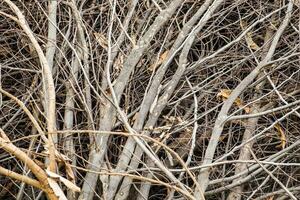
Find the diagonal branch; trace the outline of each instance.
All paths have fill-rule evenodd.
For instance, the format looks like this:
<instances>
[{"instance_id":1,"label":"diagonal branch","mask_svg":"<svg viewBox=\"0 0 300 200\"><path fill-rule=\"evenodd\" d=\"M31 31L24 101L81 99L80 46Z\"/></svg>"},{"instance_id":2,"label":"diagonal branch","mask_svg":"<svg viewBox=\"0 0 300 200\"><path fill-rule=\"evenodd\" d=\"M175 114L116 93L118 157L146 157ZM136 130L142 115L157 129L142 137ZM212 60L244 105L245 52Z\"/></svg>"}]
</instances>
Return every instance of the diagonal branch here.
<instances>
[{"instance_id":1,"label":"diagonal branch","mask_svg":"<svg viewBox=\"0 0 300 200\"><path fill-rule=\"evenodd\" d=\"M48 62L43 52L41 47L38 43L34 35L25 19L25 17L20 10L12 1L8 0L4 0L9 6L17 16L18 19L16 21L24 31L27 35L37 53L42 67L43 73L42 72L43 77L44 85L43 84L46 105L45 109L47 114L46 116L48 133L48 140L49 152L50 152L49 156L50 164L49 166L50 170L54 172L56 168L55 155L55 147L53 141L57 141L56 137L58 137L54 134L56 127L56 116L55 111L56 113L55 106L56 100L55 89L52 75L50 67Z\"/></svg>"},{"instance_id":2,"label":"diagonal branch","mask_svg":"<svg viewBox=\"0 0 300 200\"><path fill-rule=\"evenodd\" d=\"M283 32L288 25L290 20L293 7L293 2L294 1L290 0L288 6L285 17L282 23L275 34L270 47L265 57L251 73L243 80L240 83L232 92L228 99L226 100L221 109L216 120L212 133L208 146L205 152L205 156L202 164L208 164L212 162L218 143L221 134L223 130L225 120L226 120L229 110L236 99L248 86L256 77L260 72L261 69L266 66L266 65L271 59L274 53L279 40L283 33ZM201 185L203 191L205 191L208 185L209 180L210 170L206 169L201 171L198 177L198 181ZM195 197L199 197L199 191L196 191Z\"/></svg>"}]
</instances>

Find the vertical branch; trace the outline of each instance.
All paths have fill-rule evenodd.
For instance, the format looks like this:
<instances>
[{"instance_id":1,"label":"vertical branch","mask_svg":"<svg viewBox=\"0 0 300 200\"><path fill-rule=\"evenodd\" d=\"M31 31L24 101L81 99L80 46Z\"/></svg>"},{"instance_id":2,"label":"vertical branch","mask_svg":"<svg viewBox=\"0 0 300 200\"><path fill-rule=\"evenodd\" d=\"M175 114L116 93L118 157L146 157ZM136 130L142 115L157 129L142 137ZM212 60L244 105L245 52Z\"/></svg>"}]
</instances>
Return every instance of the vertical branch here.
<instances>
[{"instance_id":1,"label":"vertical branch","mask_svg":"<svg viewBox=\"0 0 300 200\"><path fill-rule=\"evenodd\" d=\"M266 56L248 76L240 82L238 86L234 89L228 99L226 100L221 109L216 120L212 133L207 149L206 148L203 164L207 164L212 163L215 151L221 134L223 130L225 120L228 112L235 100L248 86L256 77L259 73L262 68L270 61L274 53L280 37L281 37L290 20L293 7L293 2L290 0L288 6L285 17L281 25L276 32ZM198 177L198 181L201 185L202 191L206 190L208 184L210 171L209 169L205 169L200 171L200 173ZM201 199L200 192L196 190L195 197Z\"/></svg>"},{"instance_id":2,"label":"vertical branch","mask_svg":"<svg viewBox=\"0 0 300 200\"><path fill-rule=\"evenodd\" d=\"M56 49L56 40L57 32L56 28L57 24L56 22L57 14L57 0L51 0L49 1L48 12L48 35L46 47L46 58L50 69L52 72L53 67L54 57Z\"/></svg>"},{"instance_id":3,"label":"vertical branch","mask_svg":"<svg viewBox=\"0 0 300 200\"><path fill-rule=\"evenodd\" d=\"M30 40L37 53L42 67L43 73L42 72L44 83L44 93L46 98L47 96L46 103L46 112L48 136L49 160L50 160L49 169L55 173L56 168L55 153L55 147L54 142L57 137L55 132L56 128L56 101L55 88L53 79L50 67L46 58L41 48L32 32L27 23L24 16L18 7L13 3L9 0L4 0L10 7L18 17L17 23L19 24L26 34Z\"/></svg>"},{"instance_id":4,"label":"vertical branch","mask_svg":"<svg viewBox=\"0 0 300 200\"><path fill-rule=\"evenodd\" d=\"M249 118L245 124L245 129L243 137L242 142L244 142L248 140L254 135L256 128L258 124L259 117L255 118ZM270 47L270 41L274 31L273 31L271 27L268 27L264 38L264 47L262 50L262 60L265 57ZM248 143L240 149L239 160L250 160L251 155L250 151L252 148L254 141ZM241 200L243 191L243 187L244 186L240 185L232 189L227 198L227 200ZM262 102L256 102L251 106L250 111L253 115L263 110L261 103ZM235 174L239 174L243 171L247 170L248 167L246 163L237 163L235 169ZM254 96L254 99L259 98L259 95L264 87L266 80L265 80L261 82L256 86L256 92ZM263 78L264 74L263 72L260 72L257 79L259 79ZM239 181L245 177L243 176L239 178L234 181ZM247 41L248 48L251 50L251 46Z\"/></svg>"},{"instance_id":5,"label":"vertical branch","mask_svg":"<svg viewBox=\"0 0 300 200\"><path fill-rule=\"evenodd\" d=\"M153 23L149 28L147 32L143 35L136 45L131 51L128 57L124 62L123 67L118 77L114 86L114 90L116 94L117 102L119 102L122 94L129 80L130 75L141 58L145 50L150 46L150 42L154 36L165 23L166 23L183 1L184 0L176 0L171 2L169 6L158 15ZM89 168L95 170L99 170L99 166L101 166L107 147L108 136L101 136L97 135L95 143L96 143L98 147L95 146L90 152L89 160L91 164L90 164ZM111 130L113 123L114 123L116 111L109 100L104 100L103 105L100 112L100 130ZM87 173L80 199L83 198L91 199L94 195L90 188L94 188L98 177L91 173ZM107 60L108 63L112 62L112 60Z\"/></svg>"},{"instance_id":6,"label":"vertical branch","mask_svg":"<svg viewBox=\"0 0 300 200\"><path fill-rule=\"evenodd\" d=\"M183 29L179 34L174 44L163 65L159 68L154 77L152 83L148 92L143 99L142 106L139 113L139 116L134 125L135 130L141 130L151 105L153 103L157 89L163 78L171 59L174 57L178 50L182 48L182 51L179 57L179 64L177 69L170 82L169 82L166 90L159 99L153 110L149 115L149 117L145 125L146 129L153 129L162 111L166 106L168 101L176 87L180 79L185 72L187 65L187 57L193 43L197 34L201 31L212 15L218 8L223 1L217 0L219 1L214 1L211 7L208 5L213 1L207 1L203 4L199 10L189 21ZM133 153L134 156L130 164L130 169L136 169L139 163L138 161L141 157L143 153L139 147L135 148L134 141L128 139L125 146L117 166L117 170L124 170L124 166L126 167L130 160L130 156L128 156L128 153ZM132 180L126 176L121 187L121 188L125 188L118 192L118 195L122 196L122 199L125 198L128 193L130 188L125 186L131 184ZM205 13L196 26L187 37L183 34L188 34L188 31L190 31L192 26L203 13ZM149 187L149 185L145 185L145 187ZM150 133L146 131L145 134ZM200 189L200 185L198 188Z\"/></svg>"}]
</instances>

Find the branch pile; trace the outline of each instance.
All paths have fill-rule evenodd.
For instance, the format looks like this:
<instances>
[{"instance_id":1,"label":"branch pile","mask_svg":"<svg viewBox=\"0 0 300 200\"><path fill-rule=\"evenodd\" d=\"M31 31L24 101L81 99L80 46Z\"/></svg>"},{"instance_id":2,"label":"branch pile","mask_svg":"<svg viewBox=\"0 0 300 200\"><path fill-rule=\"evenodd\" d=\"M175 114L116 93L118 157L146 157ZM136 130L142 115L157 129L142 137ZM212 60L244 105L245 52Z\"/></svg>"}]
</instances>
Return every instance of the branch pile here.
<instances>
[{"instance_id":1,"label":"branch pile","mask_svg":"<svg viewBox=\"0 0 300 200\"><path fill-rule=\"evenodd\" d=\"M300 155L298 151L300 143L300 20L299 1L291 0L248 1L244 0L227 1L223 0L108 0L52 1L26 0L1 0L0 8L0 199L76 199L87 200L98 199L119 200L134 199L138 200L149 199L224 199L231 200L254 199L300 199L299 171Z\"/></svg>"}]
</instances>

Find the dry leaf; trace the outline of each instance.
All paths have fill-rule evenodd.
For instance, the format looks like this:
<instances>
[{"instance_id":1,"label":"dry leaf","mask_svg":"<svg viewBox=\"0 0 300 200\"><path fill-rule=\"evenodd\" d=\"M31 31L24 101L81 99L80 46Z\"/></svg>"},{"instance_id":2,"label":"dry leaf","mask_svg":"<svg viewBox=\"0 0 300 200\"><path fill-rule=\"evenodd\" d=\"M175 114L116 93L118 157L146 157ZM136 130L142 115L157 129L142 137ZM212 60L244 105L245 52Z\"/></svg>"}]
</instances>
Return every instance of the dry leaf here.
<instances>
[{"instance_id":1,"label":"dry leaf","mask_svg":"<svg viewBox=\"0 0 300 200\"><path fill-rule=\"evenodd\" d=\"M101 33L94 32L94 35L99 45L105 49L106 51L108 47L108 43L106 37Z\"/></svg>"},{"instance_id":2,"label":"dry leaf","mask_svg":"<svg viewBox=\"0 0 300 200\"><path fill-rule=\"evenodd\" d=\"M231 90L226 89L222 89L217 95L217 97L222 97L226 99L230 96L231 92Z\"/></svg>"},{"instance_id":3,"label":"dry leaf","mask_svg":"<svg viewBox=\"0 0 300 200\"><path fill-rule=\"evenodd\" d=\"M219 142L223 142L227 137L227 135L221 135L219 138Z\"/></svg>"},{"instance_id":4,"label":"dry leaf","mask_svg":"<svg viewBox=\"0 0 300 200\"><path fill-rule=\"evenodd\" d=\"M246 41L251 49L254 50L259 50L260 47L254 42L252 38L252 34L251 33L247 33L245 37L246 37Z\"/></svg>"},{"instance_id":5,"label":"dry leaf","mask_svg":"<svg viewBox=\"0 0 300 200\"><path fill-rule=\"evenodd\" d=\"M162 126L156 127L152 130L153 134L161 134L165 132L166 131L170 130L171 126L172 125L165 125L167 126Z\"/></svg>"},{"instance_id":6,"label":"dry leaf","mask_svg":"<svg viewBox=\"0 0 300 200\"><path fill-rule=\"evenodd\" d=\"M164 61L166 59L169 52L169 50L167 50L162 54L161 55L159 60Z\"/></svg>"},{"instance_id":7,"label":"dry leaf","mask_svg":"<svg viewBox=\"0 0 300 200\"><path fill-rule=\"evenodd\" d=\"M131 122L132 124L138 119L139 113L138 111L137 113L134 113L136 114L132 117Z\"/></svg>"},{"instance_id":8,"label":"dry leaf","mask_svg":"<svg viewBox=\"0 0 300 200\"><path fill-rule=\"evenodd\" d=\"M124 60L124 55L122 54L120 54L117 58L114 65L114 69L117 69L115 70L120 71L122 68Z\"/></svg>"},{"instance_id":9,"label":"dry leaf","mask_svg":"<svg viewBox=\"0 0 300 200\"><path fill-rule=\"evenodd\" d=\"M62 154L57 151L56 152L56 157L59 161L63 163L64 167L65 165L66 172L68 176L72 181L75 180L75 176L73 171L69 163L71 161L66 155Z\"/></svg>"},{"instance_id":10,"label":"dry leaf","mask_svg":"<svg viewBox=\"0 0 300 200\"><path fill-rule=\"evenodd\" d=\"M1 44L0 49L0 56L5 56L9 55L10 51L11 51L9 47L3 46Z\"/></svg>"},{"instance_id":11,"label":"dry leaf","mask_svg":"<svg viewBox=\"0 0 300 200\"><path fill-rule=\"evenodd\" d=\"M37 53L31 41L26 37L21 37L21 40L20 40L23 46L26 47L26 48L30 54L30 55L34 57L37 56Z\"/></svg>"},{"instance_id":12,"label":"dry leaf","mask_svg":"<svg viewBox=\"0 0 300 200\"><path fill-rule=\"evenodd\" d=\"M222 97L223 99L224 102L230 95L232 91L228 89L222 89L217 95L217 97ZM244 107L244 105L243 101L239 98L238 97L235 101L235 103L239 108L243 108L246 113L250 113L250 108L248 107Z\"/></svg>"},{"instance_id":13,"label":"dry leaf","mask_svg":"<svg viewBox=\"0 0 300 200\"><path fill-rule=\"evenodd\" d=\"M277 130L279 137L280 135L280 138L281 144L276 147L282 147L280 148L284 149L286 145L286 137L284 132L282 128L279 124L277 124L273 127Z\"/></svg>"},{"instance_id":14,"label":"dry leaf","mask_svg":"<svg viewBox=\"0 0 300 200\"><path fill-rule=\"evenodd\" d=\"M80 192L80 188L70 181L63 177L59 175L48 170L46 170L47 175L51 178L54 179L58 179L67 187L73 191L78 192Z\"/></svg>"},{"instance_id":15,"label":"dry leaf","mask_svg":"<svg viewBox=\"0 0 300 200\"><path fill-rule=\"evenodd\" d=\"M252 36L252 32L250 31L249 30L245 36L246 41L249 46L252 50L258 50L260 47L253 41ZM246 25L247 27L247 23L246 22L241 20L240 23L242 29L244 32Z\"/></svg>"},{"instance_id":16,"label":"dry leaf","mask_svg":"<svg viewBox=\"0 0 300 200\"><path fill-rule=\"evenodd\" d=\"M173 124L182 125L188 124L188 121L183 120L180 116L175 116L177 117L173 116L164 116L162 117L166 120L165 125L166 126L172 126Z\"/></svg>"},{"instance_id":17,"label":"dry leaf","mask_svg":"<svg viewBox=\"0 0 300 200\"><path fill-rule=\"evenodd\" d=\"M56 196L57 196L59 200L67 200L67 198L64 193L61 189L60 187L55 180L51 178L47 178L48 182L50 186L53 190Z\"/></svg>"},{"instance_id":18,"label":"dry leaf","mask_svg":"<svg viewBox=\"0 0 300 200\"><path fill-rule=\"evenodd\" d=\"M244 110L247 114L251 112L249 111L251 111L249 107L247 106L248 107L244 107Z\"/></svg>"},{"instance_id":19,"label":"dry leaf","mask_svg":"<svg viewBox=\"0 0 300 200\"><path fill-rule=\"evenodd\" d=\"M76 180L75 179L75 176L73 171L69 163L65 162L64 161L65 164L66 172L68 176L71 180L72 181Z\"/></svg>"},{"instance_id":20,"label":"dry leaf","mask_svg":"<svg viewBox=\"0 0 300 200\"><path fill-rule=\"evenodd\" d=\"M63 184L64 182L64 185L70 189L75 192L79 192L82 190L80 188L70 181L65 178L61 177L60 176L60 180Z\"/></svg>"},{"instance_id":21,"label":"dry leaf","mask_svg":"<svg viewBox=\"0 0 300 200\"><path fill-rule=\"evenodd\" d=\"M166 50L165 52L160 55L158 62L153 63L149 68L150 71L154 71L157 67L163 63L167 57L169 52L169 50Z\"/></svg>"},{"instance_id":22,"label":"dry leaf","mask_svg":"<svg viewBox=\"0 0 300 200\"><path fill-rule=\"evenodd\" d=\"M60 162L62 162L65 167L67 175L69 176L72 181L75 180L75 176L73 171L69 163L72 160L70 159L65 155L61 153L56 150L55 149L55 153L56 159ZM49 155L48 145L44 145L45 150L43 152L44 154Z\"/></svg>"}]
</instances>

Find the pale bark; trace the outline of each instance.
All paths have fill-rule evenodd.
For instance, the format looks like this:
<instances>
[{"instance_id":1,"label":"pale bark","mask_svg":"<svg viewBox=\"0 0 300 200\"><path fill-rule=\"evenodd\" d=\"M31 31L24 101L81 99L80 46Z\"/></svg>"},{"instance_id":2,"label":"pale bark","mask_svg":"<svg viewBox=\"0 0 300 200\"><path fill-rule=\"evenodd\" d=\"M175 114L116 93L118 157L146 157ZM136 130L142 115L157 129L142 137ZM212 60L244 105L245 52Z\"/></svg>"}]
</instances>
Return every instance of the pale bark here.
<instances>
[{"instance_id":1,"label":"pale bark","mask_svg":"<svg viewBox=\"0 0 300 200\"><path fill-rule=\"evenodd\" d=\"M156 74L153 79L152 83L148 92L145 96L143 100L141 110L140 108L139 116L134 125L134 129L138 130L142 129L145 119L153 102L156 95L154 95L169 65L170 61L177 52L179 48L182 49L182 53L180 54L179 65L171 81L169 82L165 93L161 95L153 111L150 115L148 120L145 125L146 129L152 129L155 125L158 118L160 114L166 105L168 101L176 87L180 79L185 72L187 64L187 56L190 49L194 41L196 35L200 32L212 15L222 2L223 1L215 1L208 11L209 6L212 1L206 1L201 7L195 15L188 21L186 25L180 33L171 49L165 62L158 70ZM126 143L123 153L120 157L117 168L119 170L118 166L127 166L129 162L130 155L132 152L134 156L131 162L129 168L132 169L136 169L139 163L139 160L143 152L137 147L134 151L134 142L129 139ZM133 180L128 180L128 177L125 177L121 189L117 194L117 198L123 199L127 198L128 193L130 188L125 186L130 184ZM191 28L197 21L197 19L201 17L202 14L203 16L192 31ZM149 185L145 184L145 187L150 187ZM189 31L192 32L186 36ZM145 190L149 192L149 188Z\"/></svg>"},{"instance_id":2,"label":"pale bark","mask_svg":"<svg viewBox=\"0 0 300 200\"><path fill-rule=\"evenodd\" d=\"M45 97L46 101L46 105L45 109L47 114L46 116L48 133L48 146L49 150L50 170L54 172L56 168L55 155L55 146L54 142L56 141L57 135L55 134L56 126L56 113L55 107L56 99L54 83L50 67L48 62L39 44L33 34L30 28L27 24L25 17L17 6L9 0L4 0L5 3L7 3L17 16L19 19L13 18L20 26L24 31L35 49L37 53L42 67L43 73L43 82L44 80L43 86L44 90L43 90Z\"/></svg>"},{"instance_id":3,"label":"pale bark","mask_svg":"<svg viewBox=\"0 0 300 200\"><path fill-rule=\"evenodd\" d=\"M268 52L267 52L266 56L250 74L243 80L240 83L232 92L228 99L227 99L222 107L221 111L219 113L215 123L214 127L208 147L207 147L203 163L204 164L212 163L215 151L221 134L223 129L225 120L227 116L228 112L235 100L247 87L256 77L260 72L272 58L279 40L288 24L290 20L293 6L293 2L289 1L288 7L286 13L286 15L281 25L276 32ZM207 170L201 170L198 179L201 185L202 191L205 191L208 185L210 172L206 169ZM200 192L196 190L195 197L200 199Z\"/></svg>"},{"instance_id":4,"label":"pale bark","mask_svg":"<svg viewBox=\"0 0 300 200\"><path fill-rule=\"evenodd\" d=\"M133 49L130 54L125 61L122 69L116 81L114 88L118 102L124 89L128 81L130 75L136 65L140 59L143 53L150 44L151 40L158 31L163 24L169 19L176 10L176 9L182 2L182 0L175 0L170 4L168 8L158 15L156 19L145 34L141 38ZM100 170L99 168L104 157L107 147L108 136L96 136L95 143L93 148L90 153L90 157L89 162L91 163L90 168L92 170ZM111 130L114 123L116 111L109 100L105 100L102 102L103 108L100 112L100 125L99 123L100 130ZM91 188L95 188L96 182L98 177L91 173L87 173L85 182L83 186L82 193L80 198L85 199L91 199L94 193ZM112 62L110 59L108 62ZM111 193L108 194L111 195Z\"/></svg>"}]
</instances>

